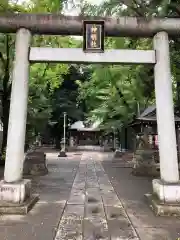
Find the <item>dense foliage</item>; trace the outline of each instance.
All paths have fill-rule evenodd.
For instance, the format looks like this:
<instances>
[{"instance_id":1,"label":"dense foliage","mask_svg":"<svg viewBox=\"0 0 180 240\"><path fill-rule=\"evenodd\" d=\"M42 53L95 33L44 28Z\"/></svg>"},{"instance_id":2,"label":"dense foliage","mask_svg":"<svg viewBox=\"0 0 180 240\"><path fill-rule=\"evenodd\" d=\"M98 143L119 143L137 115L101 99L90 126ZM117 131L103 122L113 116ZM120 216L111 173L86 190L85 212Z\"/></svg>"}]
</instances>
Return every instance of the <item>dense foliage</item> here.
<instances>
[{"instance_id":1,"label":"dense foliage","mask_svg":"<svg viewBox=\"0 0 180 240\"><path fill-rule=\"evenodd\" d=\"M63 81L63 76L68 74L69 66L65 64L55 64L51 63L39 64L32 64L30 71L29 90L28 117L27 122L27 127L26 142L33 142L36 136L44 131L52 115L53 108L52 103L53 95L55 90L60 87ZM3 125L3 139L2 150L6 148L8 120L10 100L11 84L11 79L12 65L14 57L15 38L15 34L0 34L0 87L2 98L2 105L1 118ZM48 1L50 0L39 1L33 0L23 4L19 4L4 0L0 5L0 12L61 12L66 1ZM34 36L33 39L32 45L37 47L40 46L63 47L74 47L79 45L79 41L68 36L67 37L55 36Z\"/></svg>"},{"instance_id":2,"label":"dense foliage","mask_svg":"<svg viewBox=\"0 0 180 240\"><path fill-rule=\"evenodd\" d=\"M142 110L148 106L155 103L154 82L153 69L154 68L140 65L136 66L97 66L93 68L93 73L91 77L91 81L83 83L80 87L80 95L83 100L84 98L89 108L89 115L91 119L101 119L102 123L101 126L110 132L113 126L120 131L122 127L126 127L137 115ZM89 4L86 2L82 8L83 14L88 15L112 16L116 17L123 16L135 16L148 18L151 17L180 17L180 10L179 5L180 1L162 1L158 0L148 1L129 1L127 0L121 1L108 0L97 7ZM177 110L180 109L180 98L179 92L180 88L179 79L179 59L180 55L179 48L180 47L178 38L174 39L171 39L170 43L172 59L172 70L173 90L175 103ZM120 38L106 38L106 48L122 49L126 48L133 49L152 49L152 39Z\"/></svg>"}]
</instances>

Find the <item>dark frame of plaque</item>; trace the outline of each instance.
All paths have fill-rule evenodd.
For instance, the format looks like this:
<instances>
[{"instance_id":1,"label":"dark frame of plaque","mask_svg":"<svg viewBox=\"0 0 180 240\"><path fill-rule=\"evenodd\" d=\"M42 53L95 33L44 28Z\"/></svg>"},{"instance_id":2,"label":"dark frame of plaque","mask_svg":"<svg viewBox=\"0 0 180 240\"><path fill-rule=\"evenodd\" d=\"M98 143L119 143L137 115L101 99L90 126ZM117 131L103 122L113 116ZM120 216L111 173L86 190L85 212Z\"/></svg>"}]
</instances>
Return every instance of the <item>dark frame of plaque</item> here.
<instances>
[{"instance_id":1,"label":"dark frame of plaque","mask_svg":"<svg viewBox=\"0 0 180 240\"><path fill-rule=\"evenodd\" d=\"M83 51L89 53L100 53L104 52L104 41L105 37L104 22L103 20L94 20L90 21L88 20L84 20L83 23ZM99 47L95 48L92 48L88 47L87 40L88 42L87 33L87 25L95 25L100 27L99 37L98 42L99 40Z\"/></svg>"}]
</instances>

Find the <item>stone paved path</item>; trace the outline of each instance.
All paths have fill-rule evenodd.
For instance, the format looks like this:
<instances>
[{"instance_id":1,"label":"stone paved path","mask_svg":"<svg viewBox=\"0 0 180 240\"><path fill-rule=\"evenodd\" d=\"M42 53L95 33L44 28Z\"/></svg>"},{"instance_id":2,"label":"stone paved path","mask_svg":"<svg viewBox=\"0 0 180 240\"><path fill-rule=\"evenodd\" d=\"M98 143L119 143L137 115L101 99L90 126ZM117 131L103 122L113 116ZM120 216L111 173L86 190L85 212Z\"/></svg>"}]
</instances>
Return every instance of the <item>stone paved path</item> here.
<instances>
[{"instance_id":1,"label":"stone paved path","mask_svg":"<svg viewBox=\"0 0 180 240\"><path fill-rule=\"evenodd\" d=\"M152 179L144 177L136 177L131 174L131 168L123 165L123 159L118 159L112 160L113 153L104 153L93 150L97 152L69 152L67 158L58 158L58 152L52 149L43 149L47 154L47 163L49 173L45 176L37 176L32 178L33 192L40 194L40 200L28 214L24 216L10 215L0 215L0 240L62 240L66 239L71 240L88 240L102 239L123 240L127 239L136 240L177 240L180 235L180 218L167 217L155 217L152 211L144 200L144 194L152 191Z\"/></svg>"},{"instance_id":2,"label":"stone paved path","mask_svg":"<svg viewBox=\"0 0 180 240\"><path fill-rule=\"evenodd\" d=\"M137 240L139 239L127 215L110 182L99 160L100 155L91 152L82 154L81 161L72 188L71 192L66 205L56 233L55 240L93 240L97 239L114 240Z\"/></svg>"}]
</instances>

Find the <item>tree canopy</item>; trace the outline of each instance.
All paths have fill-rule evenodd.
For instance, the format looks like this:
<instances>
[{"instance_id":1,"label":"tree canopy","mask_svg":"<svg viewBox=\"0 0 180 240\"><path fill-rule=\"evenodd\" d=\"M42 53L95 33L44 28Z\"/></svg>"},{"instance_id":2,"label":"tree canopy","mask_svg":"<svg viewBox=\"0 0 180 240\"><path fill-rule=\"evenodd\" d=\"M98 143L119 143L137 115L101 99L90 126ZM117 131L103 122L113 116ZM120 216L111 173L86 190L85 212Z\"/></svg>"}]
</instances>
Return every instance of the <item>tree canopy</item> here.
<instances>
[{"instance_id":1,"label":"tree canopy","mask_svg":"<svg viewBox=\"0 0 180 240\"><path fill-rule=\"evenodd\" d=\"M149 67L141 65L133 66L104 66L100 65L93 68L93 73L89 82L86 82L80 86L80 97L86 101L89 108L89 115L90 119L101 119L103 128L109 131L114 127L120 130L123 127L127 126L139 113L142 110L148 106L155 103L154 80L154 74L153 67ZM92 5L85 2L81 9L84 15L112 16L116 17L123 16L134 16L147 18L152 17L179 17L180 15L179 1L157 1L137 1L139 0L131 1L126 0L122 1L107 0L98 6ZM138 38L129 38L106 38L106 48L123 49L152 49L152 39ZM172 72L173 90L175 106L179 109L180 108L179 85L179 60L180 55L179 48L179 42L178 37L174 39L170 39L170 44L172 60Z\"/></svg>"}]
</instances>

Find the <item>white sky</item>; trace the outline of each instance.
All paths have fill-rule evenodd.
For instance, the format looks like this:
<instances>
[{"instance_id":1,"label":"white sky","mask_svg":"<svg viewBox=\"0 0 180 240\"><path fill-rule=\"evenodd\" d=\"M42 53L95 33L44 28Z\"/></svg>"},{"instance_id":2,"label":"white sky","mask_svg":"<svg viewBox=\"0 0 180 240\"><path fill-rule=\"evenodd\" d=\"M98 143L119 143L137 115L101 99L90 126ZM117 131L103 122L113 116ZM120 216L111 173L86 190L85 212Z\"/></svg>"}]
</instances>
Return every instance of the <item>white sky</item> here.
<instances>
[{"instance_id":1,"label":"white sky","mask_svg":"<svg viewBox=\"0 0 180 240\"><path fill-rule=\"evenodd\" d=\"M104 0L85 0L88 2L92 4L97 5L101 4ZM20 3L24 2L28 2L28 0L11 0L12 2L16 2Z\"/></svg>"},{"instance_id":2,"label":"white sky","mask_svg":"<svg viewBox=\"0 0 180 240\"><path fill-rule=\"evenodd\" d=\"M77 8L72 8L70 3L69 5L68 3L68 10L64 11L64 14L67 15L74 15L74 16L79 14L79 9ZM106 0L85 0L89 3L95 5L99 5ZM28 0L11 0L11 2L15 2L19 4L23 3L27 3L30 1ZM76 2L79 3L79 0L74 0L75 4Z\"/></svg>"},{"instance_id":3,"label":"white sky","mask_svg":"<svg viewBox=\"0 0 180 240\"><path fill-rule=\"evenodd\" d=\"M79 14L79 9L77 8L73 8L70 3L68 6L68 10L64 11L64 14L67 15L73 15L74 16ZM88 2L94 5L99 5L103 2L105 1L103 0L85 0ZM79 0L74 0L74 2L78 4L79 2Z\"/></svg>"},{"instance_id":4,"label":"white sky","mask_svg":"<svg viewBox=\"0 0 180 240\"><path fill-rule=\"evenodd\" d=\"M87 0L87 2L98 5L102 3L104 0Z\"/></svg>"}]
</instances>

